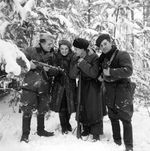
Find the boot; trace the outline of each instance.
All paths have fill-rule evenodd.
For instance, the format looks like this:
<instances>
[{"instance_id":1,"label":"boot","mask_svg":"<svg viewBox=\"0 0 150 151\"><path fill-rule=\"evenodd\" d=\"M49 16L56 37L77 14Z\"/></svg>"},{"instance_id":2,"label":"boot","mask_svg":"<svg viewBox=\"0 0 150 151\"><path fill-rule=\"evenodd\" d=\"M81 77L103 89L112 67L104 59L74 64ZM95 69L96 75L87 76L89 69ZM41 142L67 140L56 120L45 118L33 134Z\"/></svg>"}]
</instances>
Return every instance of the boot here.
<instances>
[{"instance_id":1,"label":"boot","mask_svg":"<svg viewBox=\"0 0 150 151\"><path fill-rule=\"evenodd\" d=\"M44 129L44 114L38 114L37 117L37 135L42 136L49 137L54 135L54 133L52 132L48 132L45 130Z\"/></svg>"},{"instance_id":2,"label":"boot","mask_svg":"<svg viewBox=\"0 0 150 151\"><path fill-rule=\"evenodd\" d=\"M69 122L67 125L67 130L71 132L72 130L72 128Z\"/></svg>"},{"instance_id":3,"label":"boot","mask_svg":"<svg viewBox=\"0 0 150 151\"><path fill-rule=\"evenodd\" d=\"M67 130L71 132L72 130L71 124L69 122L70 118L70 114L68 112L67 115Z\"/></svg>"},{"instance_id":4,"label":"boot","mask_svg":"<svg viewBox=\"0 0 150 151\"><path fill-rule=\"evenodd\" d=\"M115 144L119 145L120 147L122 143L121 140L114 140Z\"/></svg>"},{"instance_id":5,"label":"boot","mask_svg":"<svg viewBox=\"0 0 150 151\"><path fill-rule=\"evenodd\" d=\"M126 147L125 151L133 151L133 147L129 146L126 146Z\"/></svg>"},{"instance_id":6,"label":"boot","mask_svg":"<svg viewBox=\"0 0 150 151\"><path fill-rule=\"evenodd\" d=\"M93 137L92 142L95 142L100 140L100 136L98 134L94 134Z\"/></svg>"},{"instance_id":7,"label":"boot","mask_svg":"<svg viewBox=\"0 0 150 151\"><path fill-rule=\"evenodd\" d=\"M22 136L20 142L23 142L21 141L28 143L29 141L30 125L31 121L31 115L27 114L23 114L22 125Z\"/></svg>"},{"instance_id":8,"label":"boot","mask_svg":"<svg viewBox=\"0 0 150 151\"><path fill-rule=\"evenodd\" d=\"M109 119L111 120L112 129L114 142L118 145L120 146L122 144L121 140L120 127L119 120L115 119L111 119L113 118Z\"/></svg>"},{"instance_id":9,"label":"boot","mask_svg":"<svg viewBox=\"0 0 150 151\"><path fill-rule=\"evenodd\" d=\"M83 133L82 131L81 136L84 136L82 137L87 136L90 134L90 128L87 126L83 125Z\"/></svg>"},{"instance_id":10,"label":"boot","mask_svg":"<svg viewBox=\"0 0 150 151\"><path fill-rule=\"evenodd\" d=\"M59 115L60 123L62 130L62 134L68 134L67 124L67 120L66 113L64 112L60 112Z\"/></svg>"},{"instance_id":11,"label":"boot","mask_svg":"<svg viewBox=\"0 0 150 151\"><path fill-rule=\"evenodd\" d=\"M100 121L100 135L103 135L104 134L103 129L103 117Z\"/></svg>"}]
</instances>

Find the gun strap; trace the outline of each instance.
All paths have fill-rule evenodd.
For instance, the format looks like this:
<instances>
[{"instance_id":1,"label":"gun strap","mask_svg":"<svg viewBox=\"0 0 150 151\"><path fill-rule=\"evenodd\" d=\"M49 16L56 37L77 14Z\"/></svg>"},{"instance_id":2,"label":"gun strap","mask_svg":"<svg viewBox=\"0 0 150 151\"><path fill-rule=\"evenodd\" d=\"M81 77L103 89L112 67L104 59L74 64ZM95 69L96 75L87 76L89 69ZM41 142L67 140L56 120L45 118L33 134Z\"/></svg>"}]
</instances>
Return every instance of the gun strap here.
<instances>
[{"instance_id":1,"label":"gun strap","mask_svg":"<svg viewBox=\"0 0 150 151\"><path fill-rule=\"evenodd\" d=\"M117 54L118 50L119 49L115 50L110 59L108 63L108 66L110 66L113 60Z\"/></svg>"}]
</instances>

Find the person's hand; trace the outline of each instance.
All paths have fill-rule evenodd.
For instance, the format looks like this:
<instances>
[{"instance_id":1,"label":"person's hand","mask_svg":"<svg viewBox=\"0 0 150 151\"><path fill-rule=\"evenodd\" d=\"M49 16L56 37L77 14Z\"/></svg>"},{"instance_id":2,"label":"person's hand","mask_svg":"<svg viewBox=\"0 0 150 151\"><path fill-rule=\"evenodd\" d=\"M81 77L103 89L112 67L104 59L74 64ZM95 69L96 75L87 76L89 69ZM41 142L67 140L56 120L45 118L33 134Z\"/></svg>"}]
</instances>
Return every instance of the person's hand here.
<instances>
[{"instance_id":1,"label":"person's hand","mask_svg":"<svg viewBox=\"0 0 150 151\"><path fill-rule=\"evenodd\" d=\"M44 66L43 68L45 71L49 71L49 67Z\"/></svg>"},{"instance_id":2,"label":"person's hand","mask_svg":"<svg viewBox=\"0 0 150 151\"><path fill-rule=\"evenodd\" d=\"M79 58L78 60L78 64L79 63L84 60L83 58Z\"/></svg>"},{"instance_id":3,"label":"person's hand","mask_svg":"<svg viewBox=\"0 0 150 151\"><path fill-rule=\"evenodd\" d=\"M31 61L30 60L30 65L31 69L35 69L37 67L36 64Z\"/></svg>"},{"instance_id":4,"label":"person's hand","mask_svg":"<svg viewBox=\"0 0 150 151\"><path fill-rule=\"evenodd\" d=\"M106 76L110 76L110 68L106 68L108 69L103 69L103 74Z\"/></svg>"},{"instance_id":5,"label":"person's hand","mask_svg":"<svg viewBox=\"0 0 150 151\"><path fill-rule=\"evenodd\" d=\"M101 83L103 80L102 76L100 75L98 78L98 79Z\"/></svg>"}]
</instances>

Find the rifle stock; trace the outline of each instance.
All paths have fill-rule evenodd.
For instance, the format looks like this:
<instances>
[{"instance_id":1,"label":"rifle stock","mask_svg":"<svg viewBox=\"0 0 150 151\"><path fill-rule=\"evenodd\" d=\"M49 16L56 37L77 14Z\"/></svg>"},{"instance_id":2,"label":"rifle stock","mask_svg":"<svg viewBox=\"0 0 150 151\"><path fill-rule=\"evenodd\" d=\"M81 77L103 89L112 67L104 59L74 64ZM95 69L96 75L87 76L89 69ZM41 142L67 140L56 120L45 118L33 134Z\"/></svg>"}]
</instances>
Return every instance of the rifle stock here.
<instances>
[{"instance_id":1,"label":"rifle stock","mask_svg":"<svg viewBox=\"0 0 150 151\"><path fill-rule=\"evenodd\" d=\"M78 102L77 107L76 117L77 121L77 134L76 134L78 139L81 138L81 129L80 116L80 112L81 98L81 73L79 73L79 77L78 86L78 96L77 100L78 98L77 102L78 100L77 104Z\"/></svg>"}]
</instances>

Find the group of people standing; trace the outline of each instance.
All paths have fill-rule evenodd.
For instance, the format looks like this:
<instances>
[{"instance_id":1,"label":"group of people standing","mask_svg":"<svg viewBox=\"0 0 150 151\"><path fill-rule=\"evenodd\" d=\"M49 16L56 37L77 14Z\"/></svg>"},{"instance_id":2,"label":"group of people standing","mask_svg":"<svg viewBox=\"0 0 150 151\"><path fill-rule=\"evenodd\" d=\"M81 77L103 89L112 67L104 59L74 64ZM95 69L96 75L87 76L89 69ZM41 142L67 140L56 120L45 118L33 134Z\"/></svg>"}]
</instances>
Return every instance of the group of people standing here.
<instances>
[{"instance_id":1,"label":"group of people standing","mask_svg":"<svg viewBox=\"0 0 150 151\"><path fill-rule=\"evenodd\" d=\"M71 113L76 112L78 101L77 97L78 93L78 87L77 80L80 74L81 89L80 96L81 100L80 105L79 119L82 124L81 136L85 137L91 134L94 142L100 140L100 135L104 134L103 127L103 117L108 113L111 122L114 142L118 145L122 144L119 119L123 124L123 140L127 151L133 151L133 141L131 120L133 112L133 101L130 95L130 91L128 87L130 81L129 77L132 75L133 69L131 59L128 53L123 51L119 51L115 45L113 45L110 35L106 34L101 34L96 41L96 45L102 52L99 57L91 46L88 40L81 38L75 38L72 44L68 40L62 39L64 40L59 41L59 47L57 52L54 52L53 46L54 42L50 34L42 33L40 37L39 46L32 48L27 48L24 52L31 65L30 71L26 73L24 81L26 84L22 89L22 93L21 98L23 115L22 122L22 134L21 141L27 142L29 141L30 125L33 110L37 109L37 135L49 137L54 135L54 132L47 132L44 128L44 115L49 109L59 113L60 124L62 129L62 134L66 134L72 130L71 124L69 122ZM34 60L48 64L53 66L50 68L41 66L32 62ZM72 45L74 46L74 51L72 51Z\"/></svg>"}]
</instances>

